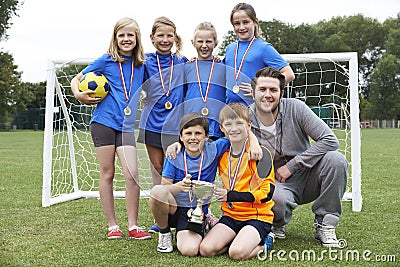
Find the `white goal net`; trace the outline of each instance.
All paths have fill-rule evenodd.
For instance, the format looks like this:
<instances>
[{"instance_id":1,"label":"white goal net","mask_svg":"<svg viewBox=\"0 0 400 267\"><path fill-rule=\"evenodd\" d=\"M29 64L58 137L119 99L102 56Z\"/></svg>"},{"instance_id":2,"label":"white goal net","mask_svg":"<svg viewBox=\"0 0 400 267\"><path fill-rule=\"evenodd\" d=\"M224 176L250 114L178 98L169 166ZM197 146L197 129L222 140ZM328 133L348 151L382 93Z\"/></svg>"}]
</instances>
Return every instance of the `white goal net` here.
<instances>
[{"instance_id":1,"label":"white goal net","mask_svg":"<svg viewBox=\"0 0 400 267\"><path fill-rule=\"evenodd\" d=\"M80 198L91 197L99 197L99 170L89 129L89 123L94 106L81 105L74 97L70 88L70 80L94 59L75 59L70 61L60 60L49 61L49 66L47 78L43 165L43 187L42 206L49 206L58 203ZM348 183L348 188L344 198L352 201L353 211L360 211L362 206L361 189L360 131L359 118L358 79L357 52L348 53L290 54L282 55L290 64L296 75L296 80L289 84L285 90L285 97L293 97L303 100L323 120L332 128L340 142L340 150L346 157L350 163ZM148 191L152 186L152 181L149 162L145 147L137 142L139 177L142 196L148 196ZM125 184L121 169L116 161L117 168L114 181L114 197L125 197Z\"/></svg>"}]
</instances>

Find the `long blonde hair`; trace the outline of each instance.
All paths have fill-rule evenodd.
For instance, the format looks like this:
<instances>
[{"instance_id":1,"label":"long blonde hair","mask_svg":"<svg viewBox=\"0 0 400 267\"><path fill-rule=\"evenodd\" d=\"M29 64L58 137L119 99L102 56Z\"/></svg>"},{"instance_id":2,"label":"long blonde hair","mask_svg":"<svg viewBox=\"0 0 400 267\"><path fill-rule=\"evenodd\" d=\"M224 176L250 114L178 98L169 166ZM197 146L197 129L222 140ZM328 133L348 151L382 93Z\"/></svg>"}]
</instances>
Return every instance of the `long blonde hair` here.
<instances>
[{"instance_id":1,"label":"long blonde hair","mask_svg":"<svg viewBox=\"0 0 400 267\"><path fill-rule=\"evenodd\" d=\"M143 46L141 40L141 36L140 29L137 22L133 18L124 17L117 21L115 25L109 47L107 53L111 55L115 61L123 63L125 59L119 55L118 43L117 38L117 32L121 29L129 25L133 25L135 29L136 41L136 45L133 50L132 57L135 68L143 65L145 61L144 51Z\"/></svg>"},{"instance_id":2,"label":"long blonde hair","mask_svg":"<svg viewBox=\"0 0 400 267\"><path fill-rule=\"evenodd\" d=\"M173 28L174 29L175 39L175 47L177 56L181 58L183 57L181 53L181 51L183 47L183 42L181 37L177 34L176 30L176 26L169 18L162 16L157 18L156 18L153 24L151 34L154 35L159 27L164 26L169 26Z\"/></svg>"}]
</instances>

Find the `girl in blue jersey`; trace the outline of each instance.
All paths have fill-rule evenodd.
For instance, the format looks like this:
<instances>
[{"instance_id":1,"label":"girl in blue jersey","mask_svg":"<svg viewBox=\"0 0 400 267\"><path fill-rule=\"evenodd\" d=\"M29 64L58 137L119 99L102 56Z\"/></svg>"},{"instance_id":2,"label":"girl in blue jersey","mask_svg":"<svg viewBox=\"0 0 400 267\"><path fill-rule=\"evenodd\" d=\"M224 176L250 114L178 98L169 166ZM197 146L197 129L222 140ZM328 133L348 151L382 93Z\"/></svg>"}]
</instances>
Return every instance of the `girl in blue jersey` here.
<instances>
[{"instance_id":1,"label":"girl in blue jersey","mask_svg":"<svg viewBox=\"0 0 400 267\"><path fill-rule=\"evenodd\" d=\"M259 35L258 20L254 9L250 4L242 3L238 3L233 9L231 13L230 20L234 31L239 40L227 46L226 53L224 61L227 66L226 103L236 102L240 102L248 106L249 104L254 103L251 92L251 79L255 77L255 73L260 69L269 66L278 69L281 73L285 75L286 83L291 82L295 78L292 70L289 65L275 49L271 44L263 40Z\"/></svg>"},{"instance_id":2,"label":"girl in blue jersey","mask_svg":"<svg viewBox=\"0 0 400 267\"><path fill-rule=\"evenodd\" d=\"M187 85L187 89L184 106L184 113L197 112L208 118L209 123L209 138L215 140L222 136L222 133L219 126L219 113L225 102L225 65L218 60L218 63L212 54L214 49L218 44L217 34L214 26L209 22L203 22L196 27L192 43L197 52L197 58L191 62L184 65L185 81Z\"/></svg>"},{"instance_id":3,"label":"girl in blue jersey","mask_svg":"<svg viewBox=\"0 0 400 267\"><path fill-rule=\"evenodd\" d=\"M170 144L178 140L179 130L179 121L183 112L182 104L184 100L183 65L188 59L180 54L182 47L182 38L177 34L175 24L169 19L165 17L160 17L155 20L150 37L153 45L157 51L153 53L146 53L146 81L143 86L143 89L146 94L145 100L146 104L143 109L139 125L139 131L138 142L145 143L151 165L151 169L153 185L161 184L161 174L165 156L164 151ZM170 52L175 44L176 53Z\"/></svg>"},{"instance_id":4,"label":"girl in blue jersey","mask_svg":"<svg viewBox=\"0 0 400 267\"><path fill-rule=\"evenodd\" d=\"M108 222L108 239L122 238L122 233L117 222L114 205L113 184L115 165L115 153L118 157L122 167L126 184L126 204L128 219L128 237L138 239L146 239L152 237L137 226L140 191L138 177L136 146L133 127L124 126L125 117L136 117L135 111L139 100L138 93L144 79L144 55L139 26L135 20L126 17L121 19L115 24L110 44L107 53L95 60L71 80L71 88L75 97L83 104L97 104L90 122L90 129L100 169L100 183L99 187L101 203ZM80 80L87 72L100 72L107 78L110 88L108 95L102 100L90 97L90 91L80 92L78 86Z\"/></svg>"}]
</instances>

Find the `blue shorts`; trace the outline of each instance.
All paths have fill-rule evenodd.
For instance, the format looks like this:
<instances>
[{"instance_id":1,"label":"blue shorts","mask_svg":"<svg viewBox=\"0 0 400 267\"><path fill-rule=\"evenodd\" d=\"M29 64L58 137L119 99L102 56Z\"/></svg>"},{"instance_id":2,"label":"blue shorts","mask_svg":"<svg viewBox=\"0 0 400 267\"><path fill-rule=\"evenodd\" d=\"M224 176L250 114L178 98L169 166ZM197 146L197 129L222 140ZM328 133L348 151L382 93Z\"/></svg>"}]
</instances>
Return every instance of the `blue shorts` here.
<instances>
[{"instance_id":1,"label":"blue shorts","mask_svg":"<svg viewBox=\"0 0 400 267\"><path fill-rule=\"evenodd\" d=\"M92 122L89 127L94 145L95 147L99 147L111 145L115 145L115 147L124 146L132 146L136 147L136 143L135 138L133 132L124 132L118 131L107 126L94 122Z\"/></svg>"},{"instance_id":2,"label":"blue shorts","mask_svg":"<svg viewBox=\"0 0 400 267\"><path fill-rule=\"evenodd\" d=\"M264 244L264 240L271 231L271 226L273 226L269 223L254 219L249 220L245 221L238 221L228 216L222 216L218 222L223 224L227 226L233 230L237 235L241 229L245 226L249 225L255 228L258 232L260 236L261 240L259 244L262 245Z\"/></svg>"}]
</instances>

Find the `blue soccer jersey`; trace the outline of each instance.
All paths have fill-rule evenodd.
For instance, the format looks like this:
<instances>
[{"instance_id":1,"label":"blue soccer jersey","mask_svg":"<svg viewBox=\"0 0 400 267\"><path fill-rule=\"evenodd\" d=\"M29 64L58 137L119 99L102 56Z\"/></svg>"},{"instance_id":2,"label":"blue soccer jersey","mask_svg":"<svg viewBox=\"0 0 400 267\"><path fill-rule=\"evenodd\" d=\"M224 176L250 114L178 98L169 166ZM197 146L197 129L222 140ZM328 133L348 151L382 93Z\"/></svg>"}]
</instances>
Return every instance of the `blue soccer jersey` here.
<instances>
[{"instance_id":1,"label":"blue soccer jersey","mask_svg":"<svg viewBox=\"0 0 400 267\"><path fill-rule=\"evenodd\" d=\"M201 168L201 178L198 177L200 161L200 155L194 158L189 157L186 153L187 172L192 176L191 180L198 180L214 183L215 178L217 171L219 157L228 149L230 144L228 138L221 138L213 142L205 142L203 149L203 160ZM166 178L173 179L173 184L177 183L185 178L183 152L183 150L179 153L175 159L166 159L163 167L162 176ZM187 192L180 192L175 196L178 206L185 207L191 206L193 209L196 205L196 201L191 203Z\"/></svg>"},{"instance_id":2,"label":"blue soccer jersey","mask_svg":"<svg viewBox=\"0 0 400 267\"><path fill-rule=\"evenodd\" d=\"M95 71L102 73L108 81L110 88L108 95L99 103L97 105L92 115L91 122L96 122L104 125L116 130L121 131L134 132L134 127L123 127L125 119L124 109L128 106L124 91L118 62L116 62L112 56L108 54L104 54L104 55L95 60L86 67L82 72L84 74ZM121 64L125 84L128 92L131 88L129 99L132 112L130 117L136 117L137 104L139 101L140 91L144 78L145 69L144 65L134 68L134 78L131 87L132 61L132 57L123 56L125 62Z\"/></svg>"},{"instance_id":3,"label":"blue soccer jersey","mask_svg":"<svg viewBox=\"0 0 400 267\"><path fill-rule=\"evenodd\" d=\"M275 68L279 70L288 65L288 64L270 43L266 42L260 38L256 38L245 57L237 81L235 78L235 73L238 73L243 57L251 41L244 42L240 41L228 45L226 49L226 55L224 61L226 65L226 103L240 102L248 106L255 101L251 96L244 96L243 90L236 94L231 90L235 84L239 85L243 82L250 83L255 76L256 72L261 69L268 66ZM234 68L235 64L234 62L237 43L238 47L236 61L236 72Z\"/></svg>"},{"instance_id":4,"label":"blue soccer jersey","mask_svg":"<svg viewBox=\"0 0 400 267\"><path fill-rule=\"evenodd\" d=\"M143 109L139 124L139 129L148 130L157 133L171 134L175 135L179 135L179 121L182 116L183 111L184 91L183 67L188 58L180 58L175 54L169 54L165 55L156 53L147 53L145 66L146 70L145 82L142 89L146 92L146 99L147 103ZM160 63L162 76L160 76L158 61Z\"/></svg>"},{"instance_id":5,"label":"blue soccer jersey","mask_svg":"<svg viewBox=\"0 0 400 267\"><path fill-rule=\"evenodd\" d=\"M187 88L184 106L184 114L187 114L191 112L196 112L205 115L209 122L210 136L217 137L221 137L222 133L219 126L219 113L221 109L225 104L225 97L226 93L225 86L226 81L225 76L225 65L221 62L214 64L212 76L210 81L210 72L212 68L212 60L197 60L198 72L196 70L196 62L187 63L184 67L185 73L185 81L187 84ZM199 83L197 77L199 77L201 89L201 93L200 90Z\"/></svg>"}]
</instances>

